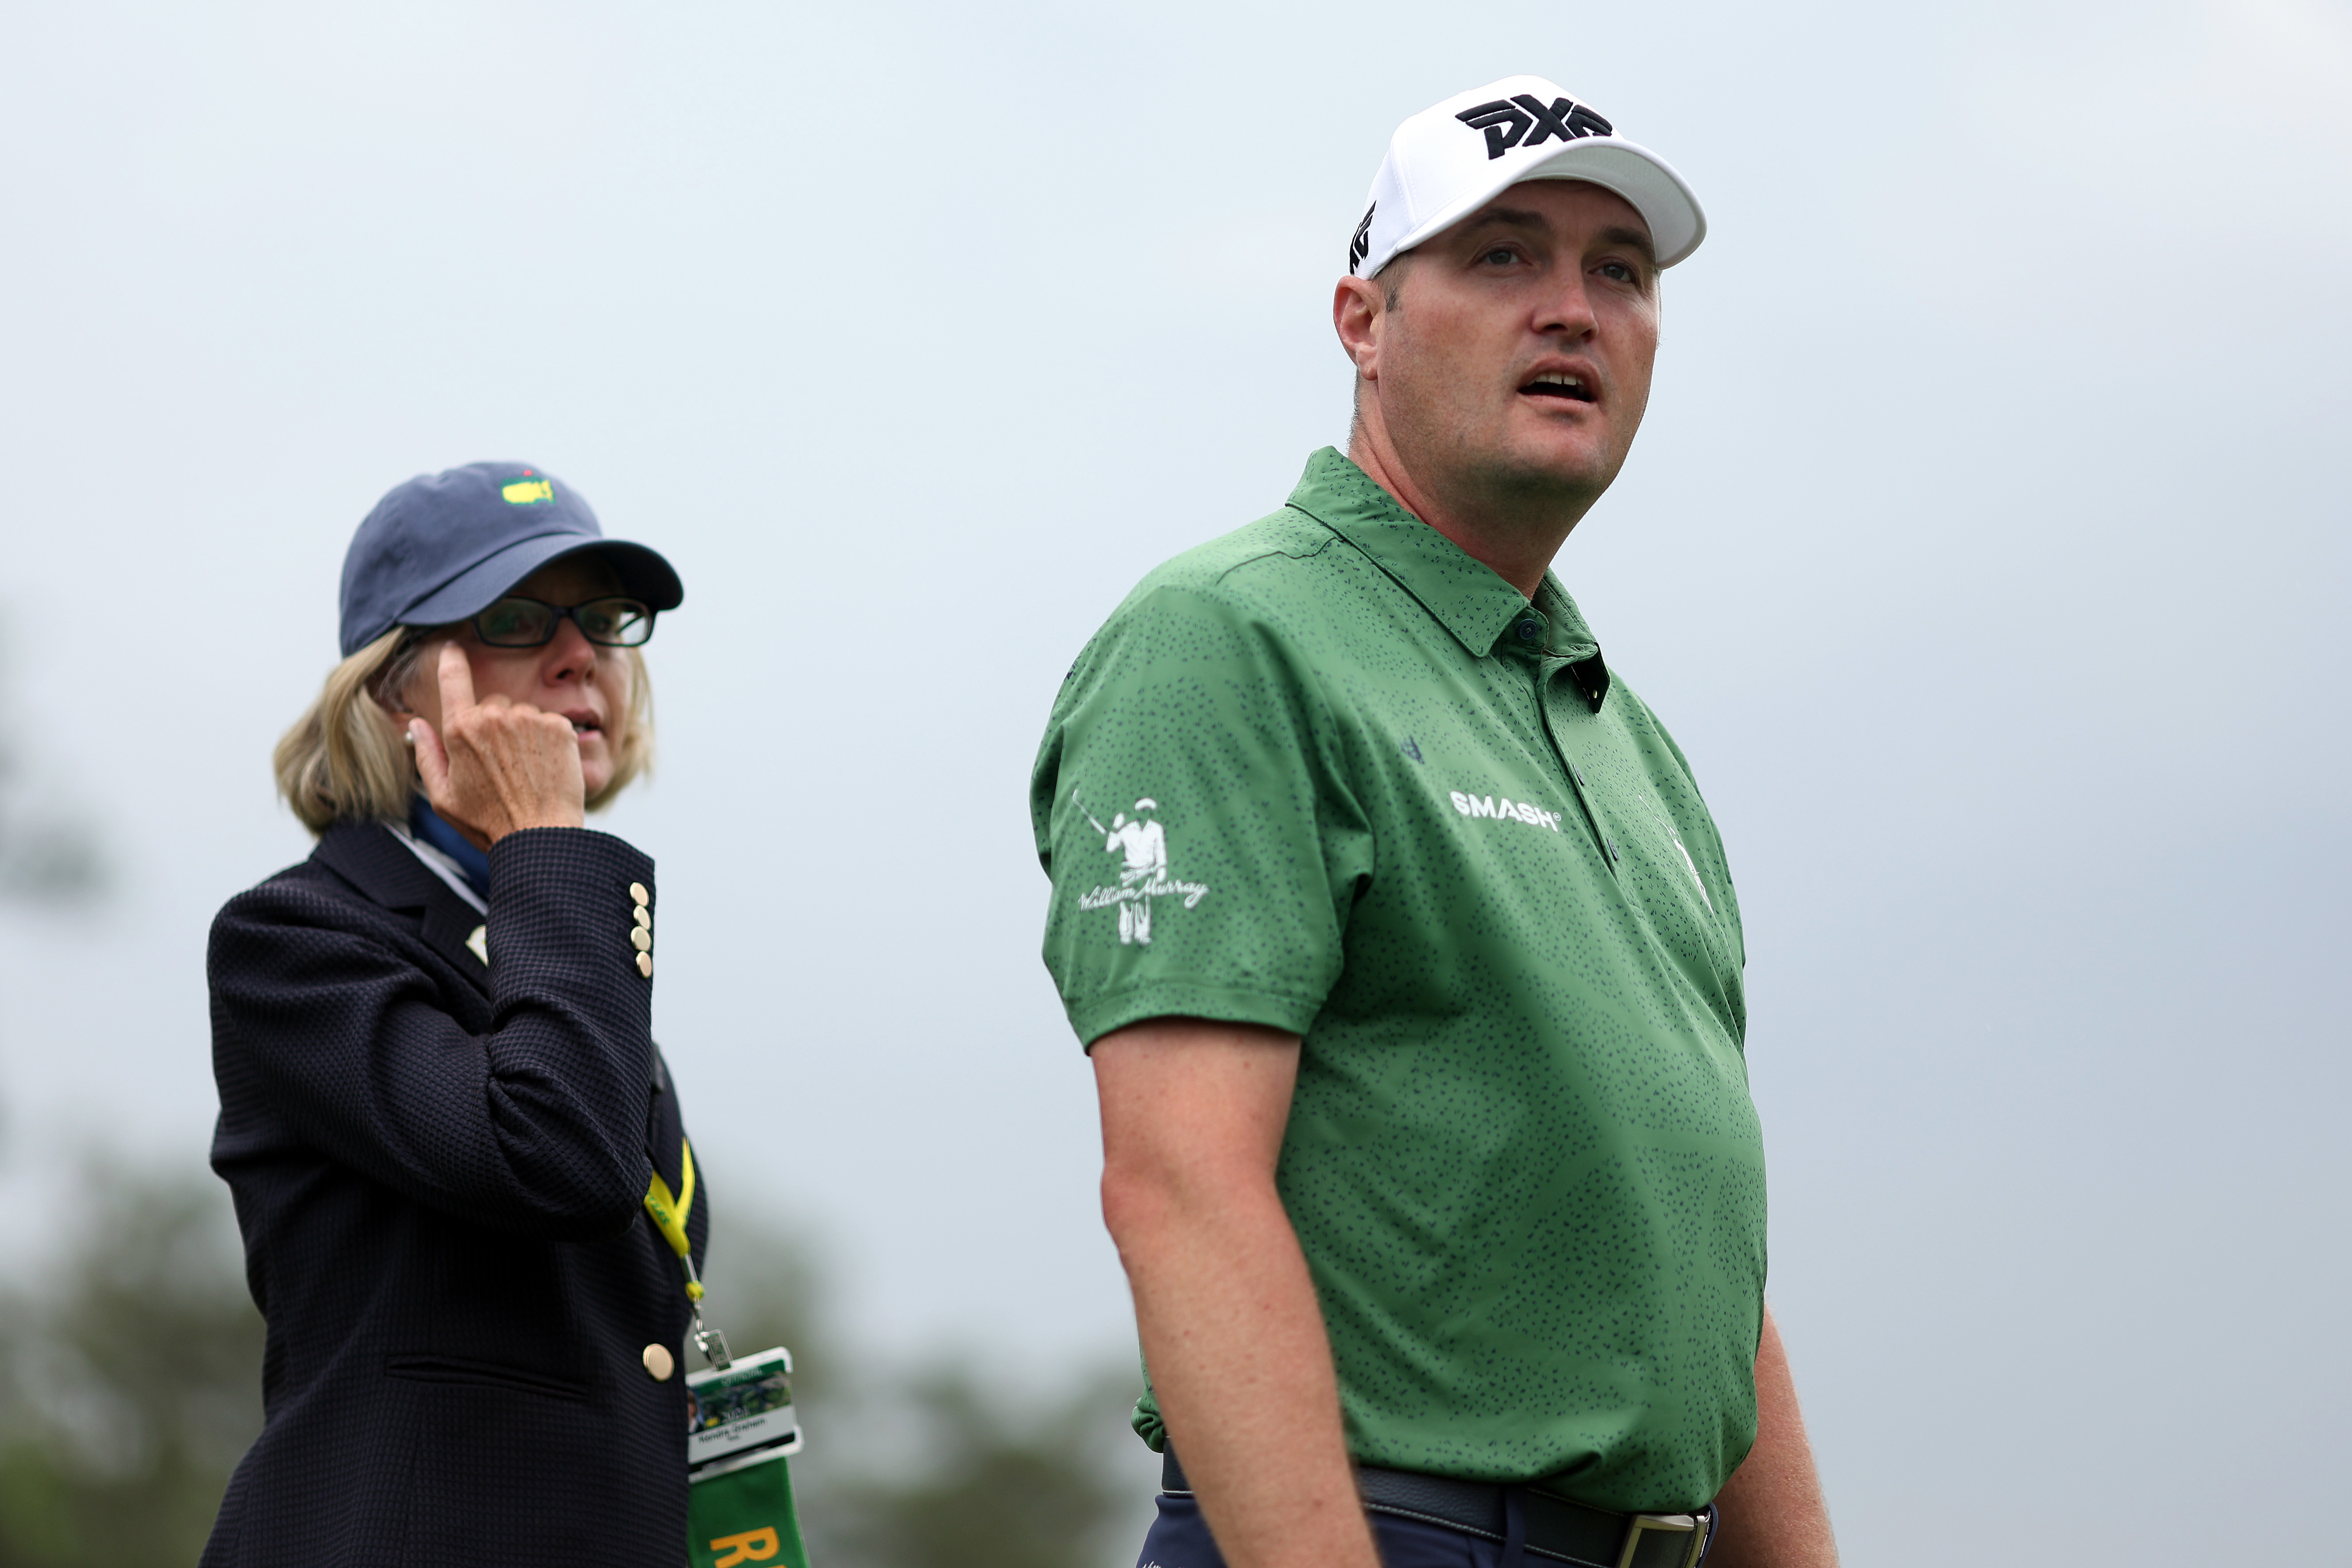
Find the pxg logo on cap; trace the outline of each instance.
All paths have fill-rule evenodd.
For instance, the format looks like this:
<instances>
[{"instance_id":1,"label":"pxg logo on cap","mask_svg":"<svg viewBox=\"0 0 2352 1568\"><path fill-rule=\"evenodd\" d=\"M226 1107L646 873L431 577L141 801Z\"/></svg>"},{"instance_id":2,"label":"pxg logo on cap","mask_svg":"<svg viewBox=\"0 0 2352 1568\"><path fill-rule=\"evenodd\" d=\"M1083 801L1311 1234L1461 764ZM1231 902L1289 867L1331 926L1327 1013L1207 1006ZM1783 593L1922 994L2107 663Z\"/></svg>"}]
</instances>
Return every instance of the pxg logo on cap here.
<instances>
[{"instance_id":1,"label":"pxg logo on cap","mask_svg":"<svg viewBox=\"0 0 2352 1568\"><path fill-rule=\"evenodd\" d=\"M1562 96L1548 107L1534 94L1519 93L1507 100L1497 100L1460 111L1455 117L1468 126L1484 131L1489 161L1500 158L1509 150L1521 145L1532 148L1555 136L1564 143L1587 135L1612 136L1612 123L1594 111Z\"/></svg>"},{"instance_id":2,"label":"pxg logo on cap","mask_svg":"<svg viewBox=\"0 0 2352 1568\"><path fill-rule=\"evenodd\" d=\"M1610 119L1543 78L1511 77L1451 98L1405 120L1394 132L1349 246L1349 271L1358 277L1372 278L1392 259L1471 216L1511 185L1535 179L1580 179L1611 191L1633 205L1647 226L1662 268L1689 257L1705 236L1705 217L1690 187L1658 154L1619 135Z\"/></svg>"}]
</instances>

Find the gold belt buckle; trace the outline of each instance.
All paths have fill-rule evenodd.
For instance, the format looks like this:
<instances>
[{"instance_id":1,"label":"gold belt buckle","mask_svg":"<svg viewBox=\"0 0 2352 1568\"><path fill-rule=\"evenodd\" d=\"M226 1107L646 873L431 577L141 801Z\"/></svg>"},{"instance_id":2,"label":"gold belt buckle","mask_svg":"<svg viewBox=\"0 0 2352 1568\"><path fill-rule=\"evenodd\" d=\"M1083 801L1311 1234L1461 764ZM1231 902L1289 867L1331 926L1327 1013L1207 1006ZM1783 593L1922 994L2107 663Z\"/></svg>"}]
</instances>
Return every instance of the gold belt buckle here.
<instances>
[{"instance_id":1,"label":"gold belt buckle","mask_svg":"<svg viewBox=\"0 0 2352 1568\"><path fill-rule=\"evenodd\" d=\"M1635 1514L1632 1518L1615 1568L1633 1568L1638 1545L1644 1532L1670 1533L1685 1532L1690 1536L1689 1546L1678 1568L1696 1568L1707 1537L1699 1516L1688 1514Z\"/></svg>"}]
</instances>

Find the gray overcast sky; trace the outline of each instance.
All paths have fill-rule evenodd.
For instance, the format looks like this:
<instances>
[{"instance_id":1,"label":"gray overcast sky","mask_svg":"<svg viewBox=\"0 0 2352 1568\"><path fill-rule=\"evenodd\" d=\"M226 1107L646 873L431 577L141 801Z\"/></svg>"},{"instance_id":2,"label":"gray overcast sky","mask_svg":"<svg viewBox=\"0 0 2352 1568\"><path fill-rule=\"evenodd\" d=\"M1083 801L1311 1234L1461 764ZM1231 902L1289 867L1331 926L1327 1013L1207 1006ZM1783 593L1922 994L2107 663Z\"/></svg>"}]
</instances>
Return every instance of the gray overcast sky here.
<instances>
[{"instance_id":1,"label":"gray overcast sky","mask_svg":"<svg viewBox=\"0 0 2352 1568\"><path fill-rule=\"evenodd\" d=\"M40 1173L91 1136L194 1166L212 1116L201 945L212 910L307 847L270 795L267 752L331 661L340 554L373 499L407 475L488 456L543 464L679 564L689 595L655 645L664 771L607 821L660 858L665 916L658 1015L724 1214L756 1204L832 1238L849 1315L885 1351L959 1339L1034 1365L1129 1343L1124 1289L1095 1214L1091 1085L1035 954L1045 889L1026 837L1025 771L1055 683L1094 626L1152 563L1277 506L1310 448L1343 437L1348 378L1328 325L1328 291L1389 129L1438 97L1521 69L1553 76L1676 163L1708 205L1712 237L1669 281L1658 391L1629 469L1559 563L1612 658L1675 728L1724 827L1749 929L1752 1069L1773 1165L1773 1279L1851 1562L2231 1561L2328 1552L2345 1478L2347 1153L2345 375L2352 331L2352 10L2339 0L1980 4L1960 6L1669 5L1569 12L1521 6L10 5L0 62L0 423L13 721L48 789L99 820L124 875L108 912L5 920L5 1246L37 1243Z\"/></svg>"}]
</instances>

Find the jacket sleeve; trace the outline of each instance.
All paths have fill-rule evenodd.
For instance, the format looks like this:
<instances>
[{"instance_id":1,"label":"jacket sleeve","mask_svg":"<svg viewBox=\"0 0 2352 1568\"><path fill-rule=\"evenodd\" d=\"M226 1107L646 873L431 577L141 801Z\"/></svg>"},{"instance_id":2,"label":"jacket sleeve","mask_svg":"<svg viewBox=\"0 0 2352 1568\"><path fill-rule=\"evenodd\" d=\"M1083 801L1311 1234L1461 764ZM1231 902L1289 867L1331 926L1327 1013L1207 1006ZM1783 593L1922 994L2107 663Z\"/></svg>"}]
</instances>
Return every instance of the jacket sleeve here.
<instances>
[{"instance_id":1,"label":"jacket sleeve","mask_svg":"<svg viewBox=\"0 0 2352 1568\"><path fill-rule=\"evenodd\" d=\"M653 885L653 861L617 837L584 829L526 829L499 841L490 851L495 891L488 921L492 1020L487 1034L470 1034L447 1012L438 987L365 908L298 879L279 879L231 901L214 924L207 967L217 1005L265 1092L307 1142L414 1201L469 1223L555 1240L589 1240L620 1233L634 1220L649 1179L644 1142L653 1071L649 980L636 971L628 940L631 882Z\"/></svg>"}]
</instances>

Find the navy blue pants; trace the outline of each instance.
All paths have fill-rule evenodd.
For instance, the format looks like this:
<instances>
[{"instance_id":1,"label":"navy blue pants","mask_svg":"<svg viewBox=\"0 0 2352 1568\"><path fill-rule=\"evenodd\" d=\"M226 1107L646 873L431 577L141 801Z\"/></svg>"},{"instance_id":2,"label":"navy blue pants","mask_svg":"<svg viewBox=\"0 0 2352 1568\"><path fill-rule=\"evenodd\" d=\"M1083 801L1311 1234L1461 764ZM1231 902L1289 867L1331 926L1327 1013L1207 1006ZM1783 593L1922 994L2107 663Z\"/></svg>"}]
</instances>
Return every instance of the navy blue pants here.
<instances>
[{"instance_id":1,"label":"navy blue pants","mask_svg":"<svg viewBox=\"0 0 2352 1568\"><path fill-rule=\"evenodd\" d=\"M1373 1513L1375 1537L1384 1568L1499 1568L1505 1546L1439 1526ZM1147 1534L1137 1568L1225 1568L1195 1498L1161 1493L1158 1498L1158 1518ZM1540 1558L1528 1566L1538 1568Z\"/></svg>"},{"instance_id":2,"label":"navy blue pants","mask_svg":"<svg viewBox=\"0 0 2352 1568\"><path fill-rule=\"evenodd\" d=\"M1384 1568L1539 1568L1549 1559L1530 1558L1507 1545L1437 1525L1374 1512L1370 1514L1377 1548ZM1157 1498L1158 1514L1138 1559L1138 1568L1224 1568L1224 1563L1194 1497L1161 1492ZM1511 1531L1520 1529L1515 1505Z\"/></svg>"}]
</instances>

